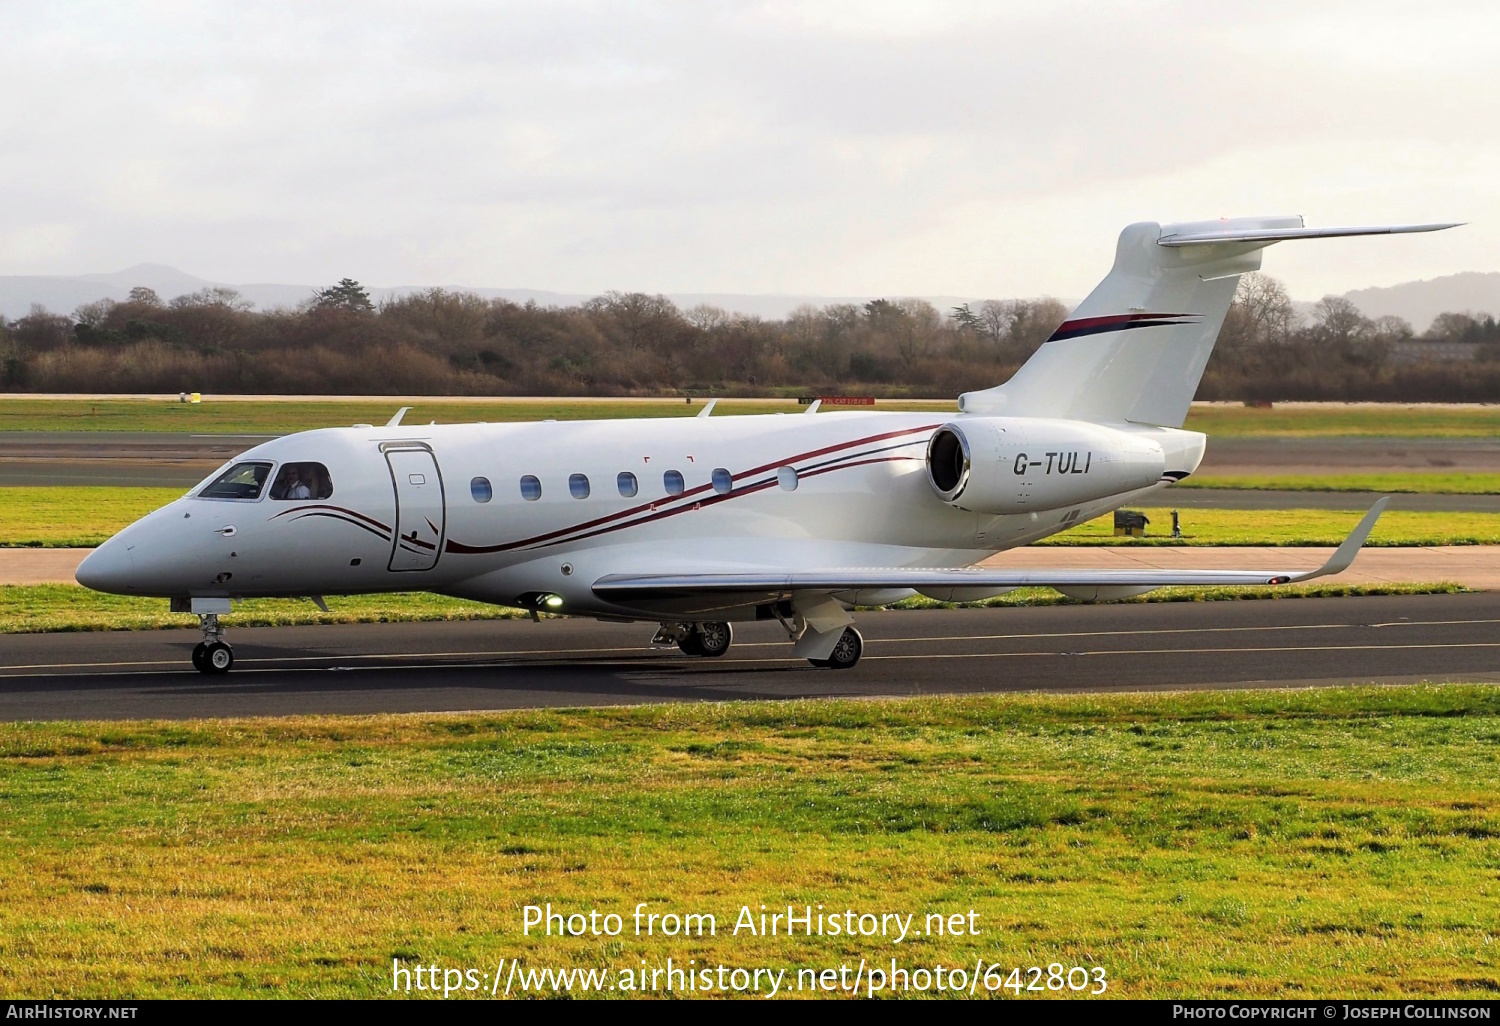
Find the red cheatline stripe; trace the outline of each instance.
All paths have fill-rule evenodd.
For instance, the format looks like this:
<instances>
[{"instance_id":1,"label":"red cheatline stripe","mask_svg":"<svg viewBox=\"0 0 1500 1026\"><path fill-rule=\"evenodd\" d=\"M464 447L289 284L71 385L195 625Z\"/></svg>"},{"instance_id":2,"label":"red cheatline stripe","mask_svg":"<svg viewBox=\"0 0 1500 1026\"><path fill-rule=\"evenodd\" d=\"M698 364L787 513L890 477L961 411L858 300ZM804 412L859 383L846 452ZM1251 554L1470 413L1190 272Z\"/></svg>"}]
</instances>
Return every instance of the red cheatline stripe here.
<instances>
[{"instance_id":1,"label":"red cheatline stripe","mask_svg":"<svg viewBox=\"0 0 1500 1026\"><path fill-rule=\"evenodd\" d=\"M269 519L273 520L290 513L296 513L317 510L331 510L352 516L376 526L388 533L391 529L379 521L357 511L328 504L318 504L316 505L300 506L287 509L275 514Z\"/></svg>"},{"instance_id":2,"label":"red cheatline stripe","mask_svg":"<svg viewBox=\"0 0 1500 1026\"><path fill-rule=\"evenodd\" d=\"M1061 331L1128 323L1134 321L1193 316L1189 314L1159 313L1131 313L1123 314L1098 316L1065 321L1056 331Z\"/></svg>"},{"instance_id":3,"label":"red cheatline stripe","mask_svg":"<svg viewBox=\"0 0 1500 1026\"><path fill-rule=\"evenodd\" d=\"M367 524L353 518L344 516L337 513L312 510L305 512L293 519L298 520L308 517L315 517L333 519L357 527L375 535L384 541L390 540L389 533L382 530L377 530Z\"/></svg>"},{"instance_id":4,"label":"red cheatline stripe","mask_svg":"<svg viewBox=\"0 0 1500 1026\"><path fill-rule=\"evenodd\" d=\"M648 523L676 510L658 510L663 505L677 503L691 509L692 497L710 491L712 484L704 484L693 488L676 497L644 503L631 508L568 527L513 542L490 546L472 546L449 539L445 550L463 554L482 554L511 550L541 543L647 512L652 515L631 523ZM932 424L913 428L892 431L827 446L761 465L742 472L739 476L748 477L778 467L864 444L932 430L941 425ZM603 531L593 531L580 537L594 537ZM738 489L730 494L737 494L744 490Z\"/></svg>"},{"instance_id":5,"label":"red cheatline stripe","mask_svg":"<svg viewBox=\"0 0 1500 1026\"><path fill-rule=\"evenodd\" d=\"M568 540L578 541L641 525L737 498L770 488L779 484L775 477L735 490L727 494L717 495L687 506L661 511L628 523L613 525ZM823 468L799 474L800 480L858 466L912 459L916 457L891 456L858 461Z\"/></svg>"},{"instance_id":6,"label":"red cheatline stripe","mask_svg":"<svg viewBox=\"0 0 1500 1026\"><path fill-rule=\"evenodd\" d=\"M1196 323L1202 319L1202 315L1196 314L1142 314L1113 315L1090 318L1082 318L1066 322L1059 326L1047 341L1059 341L1089 335L1156 326L1169 326Z\"/></svg>"}]
</instances>

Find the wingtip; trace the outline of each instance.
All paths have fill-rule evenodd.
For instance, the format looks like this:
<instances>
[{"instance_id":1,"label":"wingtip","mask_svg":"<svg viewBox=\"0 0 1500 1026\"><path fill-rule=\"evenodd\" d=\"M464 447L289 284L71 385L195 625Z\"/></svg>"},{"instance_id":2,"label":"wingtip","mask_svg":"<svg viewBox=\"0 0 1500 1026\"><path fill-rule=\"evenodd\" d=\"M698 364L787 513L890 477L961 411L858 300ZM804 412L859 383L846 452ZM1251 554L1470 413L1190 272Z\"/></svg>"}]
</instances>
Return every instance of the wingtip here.
<instances>
[{"instance_id":1,"label":"wingtip","mask_svg":"<svg viewBox=\"0 0 1500 1026\"><path fill-rule=\"evenodd\" d=\"M1340 573L1351 565L1359 550L1364 546L1376 523L1391 501L1391 496L1387 495L1376 500L1357 525L1338 547L1333 555L1313 576L1322 576Z\"/></svg>"}]
</instances>

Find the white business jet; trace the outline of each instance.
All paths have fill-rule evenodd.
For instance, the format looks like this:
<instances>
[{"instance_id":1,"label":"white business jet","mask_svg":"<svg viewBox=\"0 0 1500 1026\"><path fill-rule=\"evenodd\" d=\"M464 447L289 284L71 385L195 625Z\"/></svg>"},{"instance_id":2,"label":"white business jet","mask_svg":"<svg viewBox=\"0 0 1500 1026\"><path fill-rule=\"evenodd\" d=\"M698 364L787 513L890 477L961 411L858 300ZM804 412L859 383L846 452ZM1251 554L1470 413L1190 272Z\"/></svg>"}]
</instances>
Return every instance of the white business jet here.
<instances>
[{"instance_id":1,"label":"white business jet","mask_svg":"<svg viewBox=\"0 0 1500 1026\"><path fill-rule=\"evenodd\" d=\"M192 662L203 673L226 673L234 660L218 619L237 598L287 597L422 590L531 610L661 624L652 642L704 658L728 651L734 622L773 620L786 629L795 654L822 668L853 668L864 647L850 612L919 593L943 600L975 600L1025 586L1048 586L1084 600L1116 599L1171 585L1281 585L1340 572L1349 565L1385 504L1381 499L1324 565L1310 572L1249 570L1024 571L973 567L994 552L1033 542L1140 499L1193 473L1205 452L1204 434L1180 430L1242 273L1259 269L1262 249L1283 240L1433 231L1453 224L1308 229L1297 216L1175 224L1137 223L1121 232L1113 270L1006 384L960 395L957 415L885 412L707 417L637 420L412 426L400 422L301 432L254 447L179 499L122 530L82 562L76 580L97 591L170 598L173 611L198 614L203 635Z\"/></svg>"}]
</instances>

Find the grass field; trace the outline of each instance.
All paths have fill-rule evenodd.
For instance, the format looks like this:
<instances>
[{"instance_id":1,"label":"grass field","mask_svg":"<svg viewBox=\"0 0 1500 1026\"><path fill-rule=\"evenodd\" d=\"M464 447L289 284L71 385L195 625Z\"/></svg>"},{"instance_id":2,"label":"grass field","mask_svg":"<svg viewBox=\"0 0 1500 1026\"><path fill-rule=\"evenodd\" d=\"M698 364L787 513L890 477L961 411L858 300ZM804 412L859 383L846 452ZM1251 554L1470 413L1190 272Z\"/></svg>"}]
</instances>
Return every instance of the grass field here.
<instances>
[{"instance_id":1,"label":"grass field","mask_svg":"<svg viewBox=\"0 0 1500 1026\"><path fill-rule=\"evenodd\" d=\"M1213 437L1250 436L1307 437L1334 436L1445 437L1492 437L1500 434L1500 406L1447 406L1435 404L1299 404L1263 409L1227 404L1194 405L1184 426Z\"/></svg>"},{"instance_id":2,"label":"grass field","mask_svg":"<svg viewBox=\"0 0 1500 1026\"><path fill-rule=\"evenodd\" d=\"M216 401L211 398L198 405L158 400L97 400L35 399L0 394L0 431L80 431L282 433L319 427L385 422L401 404L397 399L368 402L266 401ZM1500 435L1500 407L1385 404L1317 404L1258 409L1228 403L1194 406L1185 427L1217 437L1252 436L1310 437L1323 436L1483 437ZM412 423L560 419L689 416L700 412L704 400L696 397L692 405L666 397L658 401L567 399L536 401L498 398L419 403L405 418ZM800 411L795 399L723 399L716 408L719 414ZM940 414L957 411L953 400L882 400L879 410L929 410Z\"/></svg>"},{"instance_id":3,"label":"grass field","mask_svg":"<svg viewBox=\"0 0 1500 1026\"><path fill-rule=\"evenodd\" d=\"M1139 507L1151 520L1144 538L1115 538L1112 516L1101 517L1034 544L1048 546L1065 545L1280 546L1333 546L1341 542L1357 523L1361 511L1192 509L1179 509L1183 538L1170 538L1171 518L1169 508ZM1500 544L1500 513L1388 511L1380 517L1367 545L1387 547Z\"/></svg>"},{"instance_id":4,"label":"grass field","mask_svg":"<svg viewBox=\"0 0 1500 1026\"><path fill-rule=\"evenodd\" d=\"M193 615L169 613L166 599L101 594L73 584L0 585L0 634L116 630L139 630L196 627ZM321 624L510 619L530 615L516 609L419 592L327 597L330 613L323 613L308 601L299 599L258 599L235 603L235 612L221 619L227 627L282 626ZM1456 593L1465 589L1447 582L1371 586L1310 585L1276 588L1167 588L1130 601L1172 602L1334 597L1368 595ZM1065 604L1075 601L1047 588L1019 589L1002 596L965 606L1027 606ZM953 608L957 605L919 597L897 604L904 609Z\"/></svg>"},{"instance_id":5,"label":"grass field","mask_svg":"<svg viewBox=\"0 0 1500 1026\"><path fill-rule=\"evenodd\" d=\"M93 547L141 517L181 496L184 488L64 486L60 487L0 487L0 547Z\"/></svg>"},{"instance_id":6,"label":"grass field","mask_svg":"<svg viewBox=\"0 0 1500 1026\"><path fill-rule=\"evenodd\" d=\"M0 918L6 997L377 996L390 993L392 960L490 972L503 957L542 967L734 966L802 969L900 962L902 966L1102 966L1115 997L1492 997L1500 985L1500 947L1493 939L1500 856L1500 692L1490 687L1422 686L1302 691L713 704L515 713L141 723L0 723L0 873L7 882ZM842 911L974 913L979 936L868 939L731 936L740 908L791 904ZM521 936L522 906L552 904L556 910L623 914L620 938ZM635 937L628 923L638 901L654 912L711 912L719 929L700 938Z\"/></svg>"},{"instance_id":7,"label":"grass field","mask_svg":"<svg viewBox=\"0 0 1500 1026\"><path fill-rule=\"evenodd\" d=\"M1193 475L1172 487L1180 488L1298 491L1426 494L1500 494L1500 473L1403 472L1399 473L1239 475Z\"/></svg>"},{"instance_id":8,"label":"grass field","mask_svg":"<svg viewBox=\"0 0 1500 1026\"><path fill-rule=\"evenodd\" d=\"M361 423L384 424L402 404L398 399L371 402L263 401L208 401L198 404L142 400L16 400L0 395L0 431L102 431L204 433L280 433ZM701 412L706 400L615 401L566 398L541 401L519 401L502 399L448 400L415 406L405 417L405 423L424 424L434 419L439 423L487 422L693 416ZM763 413L797 413L805 409L793 399L740 400L723 398L716 406L715 415ZM892 401L881 401L880 410L957 410L952 401ZM828 407L826 413L859 407Z\"/></svg>"},{"instance_id":9,"label":"grass field","mask_svg":"<svg viewBox=\"0 0 1500 1026\"><path fill-rule=\"evenodd\" d=\"M177 488L49 487L0 487L0 547L92 547L128 524L183 494ZM1184 539L1170 540L1170 511L1165 508L1146 508L1152 524L1145 539L1118 539L1113 536L1112 518L1107 515L1040 543L1050 545L1140 544L1207 545L1336 545L1358 521L1357 511L1295 510L1231 510L1197 509L1183 511ZM1378 524L1369 544L1387 546L1500 544L1500 513L1398 512L1387 512Z\"/></svg>"}]
</instances>

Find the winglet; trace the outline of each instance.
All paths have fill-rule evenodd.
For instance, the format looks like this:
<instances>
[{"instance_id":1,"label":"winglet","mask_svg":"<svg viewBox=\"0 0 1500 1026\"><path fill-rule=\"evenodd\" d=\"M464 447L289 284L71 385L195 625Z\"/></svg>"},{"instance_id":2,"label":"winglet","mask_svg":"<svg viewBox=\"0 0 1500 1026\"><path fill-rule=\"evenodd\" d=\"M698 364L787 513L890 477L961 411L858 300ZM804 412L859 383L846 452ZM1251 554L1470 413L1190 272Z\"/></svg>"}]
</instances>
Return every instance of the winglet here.
<instances>
[{"instance_id":1,"label":"winglet","mask_svg":"<svg viewBox=\"0 0 1500 1026\"><path fill-rule=\"evenodd\" d=\"M1328 560L1319 568L1305 574L1296 575L1292 580L1297 581L1337 574L1347 569L1352 563L1360 548L1364 545L1377 521L1390 502L1390 495L1378 499L1355 528L1338 547Z\"/></svg>"},{"instance_id":2,"label":"winglet","mask_svg":"<svg viewBox=\"0 0 1500 1026\"><path fill-rule=\"evenodd\" d=\"M695 415L699 418L705 418L709 417L717 402L717 398L711 398L701 411Z\"/></svg>"},{"instance_id":3,"label":"winglet","mask_svg":"<svg viewBox=\"0 0 1500 1026\"><path fill-rule=\"evenodd\" d=\"M404 406L399 409L384 426L389 427L394 427L399 426L403 417L412 407L408 406Z\"/></svg>"}]
</instances>

